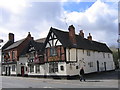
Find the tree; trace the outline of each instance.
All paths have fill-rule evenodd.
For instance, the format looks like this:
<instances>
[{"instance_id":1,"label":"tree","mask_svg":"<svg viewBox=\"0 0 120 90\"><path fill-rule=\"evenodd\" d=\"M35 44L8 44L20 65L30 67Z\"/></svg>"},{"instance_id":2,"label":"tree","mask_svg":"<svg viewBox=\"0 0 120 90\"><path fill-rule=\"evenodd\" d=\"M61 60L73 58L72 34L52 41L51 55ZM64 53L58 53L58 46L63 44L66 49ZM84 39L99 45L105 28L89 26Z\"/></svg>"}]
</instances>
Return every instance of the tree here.
<instances>
[{"instance_id":1,"label":"tree","mask_svg":"<svg viewBox=\"0 0 120 90\"><path fill-rule=\"evenodd\" d=\"M118 58L119 60L118 53L118 49L114 48L109 48L112 50L113 54L113 58L115 65L116 70L118 67L119 69L119 65Z\"/></svg>"}]
</instances>

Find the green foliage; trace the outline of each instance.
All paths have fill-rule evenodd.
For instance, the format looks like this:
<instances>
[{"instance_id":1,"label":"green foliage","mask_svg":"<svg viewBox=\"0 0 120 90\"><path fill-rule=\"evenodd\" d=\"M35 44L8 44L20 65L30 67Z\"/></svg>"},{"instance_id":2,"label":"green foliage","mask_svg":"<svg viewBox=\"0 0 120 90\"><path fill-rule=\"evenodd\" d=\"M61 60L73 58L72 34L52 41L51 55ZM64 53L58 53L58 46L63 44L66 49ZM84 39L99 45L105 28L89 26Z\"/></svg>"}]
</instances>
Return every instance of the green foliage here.
<instances>
[{"instance_id":1,"label":"green foliage","mask_svg":"<svg viewBox=\"0 0 120 90\"><path fill-rule=\"evenodd\" d=\"M112 51L113 53L113 59L115 63L115 67L118 68L119 68L118 57L119 59L118 54L118 50L114 50Z\"/></svg>"}]
</instances>

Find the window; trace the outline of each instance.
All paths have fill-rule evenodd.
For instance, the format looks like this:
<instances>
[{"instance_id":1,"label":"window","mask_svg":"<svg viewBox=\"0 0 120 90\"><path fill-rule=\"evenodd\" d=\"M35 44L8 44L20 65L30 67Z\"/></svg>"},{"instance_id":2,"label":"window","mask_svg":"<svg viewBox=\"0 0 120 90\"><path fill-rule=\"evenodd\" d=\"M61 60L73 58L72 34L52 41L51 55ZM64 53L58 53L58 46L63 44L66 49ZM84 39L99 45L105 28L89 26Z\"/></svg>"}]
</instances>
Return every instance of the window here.
<instances>
[{"instance_id":1,"label":"window","mask_svg":"<svg viewBox=\"0 0 120 90\"><path fill-rule=\"evenodd\" d=\"M78 66L76 66L76 69L78 69Z\"/></svg>"},{"instance_id":2,"label":"window","mask_svg":"<svg viewBox=\"0 0 120 90\"><path fill-rule=\"evenodd\" d=\"M40 69L39 65L36 65L36 73L40 73Z\"/></svg>"},{"instance_id":3,"label":"window","mask_svg":"<svg viewBox=\"0 0 120 90\"><path fill-rule=\"evenodd\" d=\"M93 67L93 62L90 62L88 63L89 67Z\"/></svg>"},{"instance_id":4,"label":"window","mask_svg":"<svg viewBox=\"0 0 120 90\"><path fill-rule=\"evenodd\" d=\"M87 56L90 56L90 51L87 51Z\"/></svg>"},{"instance_id":5,"label":"window","mask_svg":"<svg viewBox=\"0 0 120 90\"><path fill-rule=\"evenodd\" d=\"M15 71L15 65L12 65L12 71Z\"/></svg>"},{"instance_id":6,"label":"window","mask_svg":"<svg viewBox=\"0 0 120 90\"><path fill-rule=\"evenodd\" d=\"M50 56L56 56L57 55L56 48L55 47L51 47L50 50Z\"/></svg>"},{"instance_id":7,"label":"window","mask_svg":"<svg viewBox=\"0 0 120 90\"><path fill-rule=\"evenodd\" d=\"M83 50L83 55L84 53L84 48Z\"/></svg>"},{"instance_id":8,"label":"window","mask_svg":"<svg viewBox=\"0 0 120 90\"><path fill-rule=\"evenodd\" d=\"M103 58L105 58L105 53L103 53Z\"/></svg>"},{"instance_id":9,"label":"window","mask_svg":"<svg viewBox=\"0 0 120 90\"><path fill-rule=\"evenodd\" d=\"M6 59L6 57L3 53L2 55L2 61L3 63Z\"/></svg>"},{"instance_id":10,"label":"window","mask_svg":"<svg viewBox=\"0 0 120 90\"><path fill-rule=\"evenodd\" d=\"M34 65L30 65L30 73L34 72Z\"/></svg>"},{"instance_id":11,"label":"window","mask_svg":"<svg viewBox=\"0 0 120 90\"><path fill-rule=\"evenodd\" d=\"M10 52L8 52L7 55L7 59L10 60Z\"/></svg>"},{"instance_id":12,"label":"window","mask_svg":"<svg viewBox=\"0 0 120 90\"><path fill-rule=\"evenodd\" d=\"M3 66L3 71L5 71L5 66Z\"/></svg>"},{"instance_id":13,"label":"window","mask_svg":"<svg viewBox=\"0 0 120 90\"><path fill-rule=\"evenodd\" d=\"M108 58L110 58L110 55L108 53Z\"/></svg>"},{"instance_id":14,"label":"window","mask_svg":"<svg viewBox=\"0 0 120 90\"><path fill-rule=\"evenodd\" d=\"M52 63L49 63L49 73L53 73L58 72L58 63L54 62L50 62Z\"/></svg>"},{"instance_id":15,"label":"window","mask_svg":"<svg viewBox=\"0 0 120 90\"><path fill-rule=\"evenodd\" d=\"M15 53L16 52L12 51L12 59L15 59Z\"/></svg>"},{"instance_id":16,"label":"window","mask_svg":"<svg viewBox=\"0 0 120 90\"><path fill-rule=\"evenodd\" d=\"M63 70L64 72L64 66L60 66L62 72Z\"/></svg>"}]
</instances>

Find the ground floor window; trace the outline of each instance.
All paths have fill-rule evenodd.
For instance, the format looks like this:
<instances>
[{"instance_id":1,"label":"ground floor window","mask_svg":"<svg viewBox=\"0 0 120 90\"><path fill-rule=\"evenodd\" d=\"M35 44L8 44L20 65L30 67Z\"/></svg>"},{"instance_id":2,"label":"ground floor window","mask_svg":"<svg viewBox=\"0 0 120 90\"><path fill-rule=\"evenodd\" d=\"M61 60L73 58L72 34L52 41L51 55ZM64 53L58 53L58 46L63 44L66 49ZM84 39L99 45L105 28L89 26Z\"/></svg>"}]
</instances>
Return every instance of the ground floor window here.
<instances>
[{"instance_id":1,"label":"ground floor window","mask_svg":"<svg viewBox=\"0 0 120 90\"><path fill-rule=\"evenodd\" d=\"M36 73L40 73L40 66L38 65L36 65Z\"/></svg>"},{"instance_id":2,"label":"ground floor window","mask_svg":"<svg viewBox=\"0 0 120 90\"><path fill-rule=\"evenodd\" d=\"M5 71L5 67L4 65L2 70Z\"/></svg>"},{"instance_id":3,"label":"ground floor window","mask_svg":"<svg viewBox=\"0 0 120 90\"><path fill-rule=\"evenodd\" d=\"M62 72L63 70L64 72L64 66L60 66Z\"/></svg>"},{"instance_id":4,"label":"ground floor window","mask_svg":"<svg viewBox=\"0 0 120 90\"><path fill-rule=\"evenodd\" d=\"M93 62L90 62L88 63L89 67L93 67Z\"/></svg>"},{"instance_id":5,"label":"ground floor window","mask_svg":"<svg viewBox=\"0 0 120 90\"><path fill-rule=\"evenodd\" d=\"M56 62L52 62L50 63L49 64L49 73L53 73L58 72L58 63Z\"/></svg>"},{"instance_id":6,"label":"ground floor window","mask_svg":"<svg viewBox=\"0 0 120 90\"><path fill-rule=\"evenodd\" d=\"M12 71L15 71L15 65L12 65Z\"/></svg>"},{"instance_id":7,"label":"ground floor window","mask_svg":"<svg viewBox=\"0 0 120 90\"><path fill-rule=\"evenodd\" d=\"M30 65L30 73L34 72L34 65Z\"/></svg>"}]
</instances>

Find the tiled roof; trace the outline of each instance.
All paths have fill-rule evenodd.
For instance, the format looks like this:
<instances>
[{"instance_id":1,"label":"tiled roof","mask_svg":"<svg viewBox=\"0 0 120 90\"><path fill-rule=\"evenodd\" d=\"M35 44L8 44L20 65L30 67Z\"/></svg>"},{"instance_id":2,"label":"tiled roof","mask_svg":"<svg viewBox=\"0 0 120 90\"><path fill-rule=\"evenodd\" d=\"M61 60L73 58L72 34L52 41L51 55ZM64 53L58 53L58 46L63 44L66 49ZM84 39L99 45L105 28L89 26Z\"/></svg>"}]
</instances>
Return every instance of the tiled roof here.
<instances>
[{"instance_id":1,"label":"tiled roof","mask_svg":"<svg viewBox=\"0 0 120 90\"><path fill-rule=\"evenodd\" d=\"M4 50L8 50L16 47L20 45L25 39L23 39L15 42L11 45Z\"/></svg>"},{"instance_id":2,"label":"tiled roof","mask_svg":"<svg viewBox=\"0 0 120 90\"><path fill-rule=\"evenodd\" d=\"M92 41L81 37L80 35L76 35L76 38L77 44L75 45L72 44L69 38L69 32L62 31L54 28L51 28L50 31L52 31L57 37L60 41L64 47L73 48L78 48L88 50L92 50L102 52L108 52L112 53L112 52L105 43L102 43L95 41L92 40Z\"/></svg>"}]
</instances>

